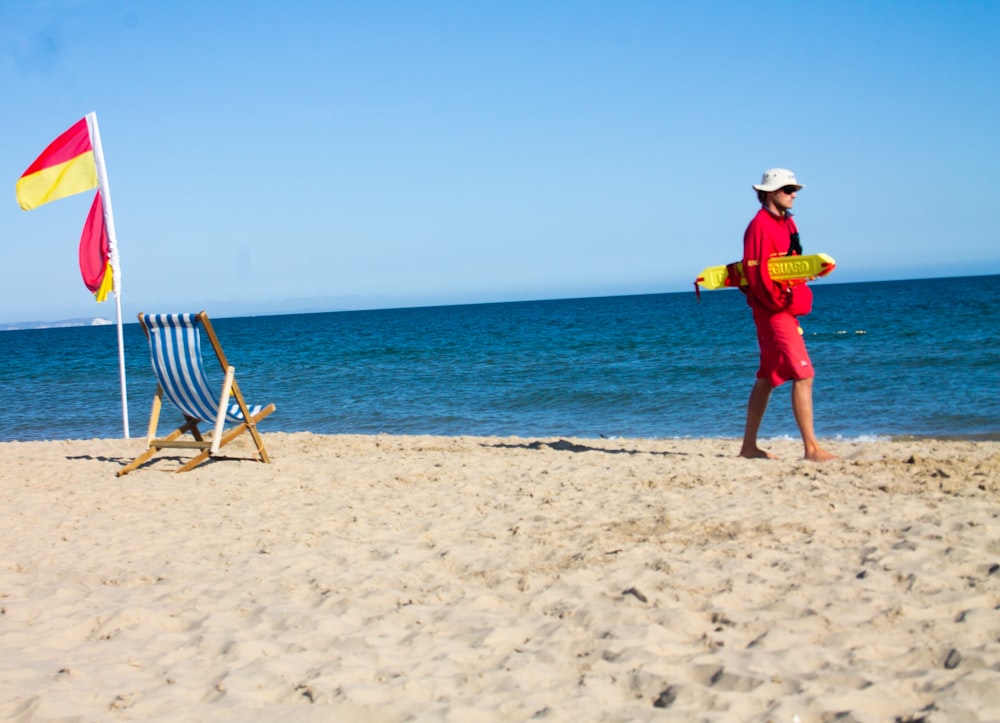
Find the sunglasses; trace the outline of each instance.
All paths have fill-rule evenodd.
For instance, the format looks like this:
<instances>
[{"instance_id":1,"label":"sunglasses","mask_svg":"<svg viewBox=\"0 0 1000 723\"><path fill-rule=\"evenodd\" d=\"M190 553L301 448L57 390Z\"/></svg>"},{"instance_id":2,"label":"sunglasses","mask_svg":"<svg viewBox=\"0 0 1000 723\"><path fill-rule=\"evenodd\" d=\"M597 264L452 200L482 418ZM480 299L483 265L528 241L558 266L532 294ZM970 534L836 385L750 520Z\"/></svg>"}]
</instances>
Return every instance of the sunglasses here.
<instances>
[{"instance_id":1,"label":"sunglasses","mask_svg":"<svg viewBox=\"0 0 1000 723\"><path fill-rule=\"evenodd\" d=\"M796 186L789 185L781 188L780 191L786 195L791 195L795 193L799 190Z\"/></svg>"}]
</instances>

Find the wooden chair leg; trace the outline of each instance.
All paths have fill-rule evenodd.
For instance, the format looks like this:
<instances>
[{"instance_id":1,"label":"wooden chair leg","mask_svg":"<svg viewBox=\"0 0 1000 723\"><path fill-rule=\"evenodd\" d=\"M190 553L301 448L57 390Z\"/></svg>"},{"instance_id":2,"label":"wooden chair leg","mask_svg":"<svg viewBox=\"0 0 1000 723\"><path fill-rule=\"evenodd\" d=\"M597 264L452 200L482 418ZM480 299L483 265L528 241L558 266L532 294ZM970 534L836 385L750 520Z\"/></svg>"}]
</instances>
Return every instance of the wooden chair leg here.
<instances>
[{"instance_id":1,"label":"wooden chair leg","mask_svg":"<svg viewBox=\"0 0 1000 723\"><path fill-rule=\"evenodd\" d=\"M154 456L162 447L156 446L156 442L170 442L182 436L187 431L183 426L170 433L169 435L161 440L152 440L148 449L133 460L133 461L117 472L117 476L120 477L136 469Z\"/></svg>"},{"instance_id":2,"label":"wooden chair leg","mask_svg":"<svg viewBox=\"0 0 1000 723\"><path fill-rule=\"evenodd\" d=\"M227 431L218 442L218 448L224 447L248 430L254 439L258 455L263 463L270 463L270 459L259 433L256 428L256 423L273 412L276 408L274 404L270 404L255 416ZM201 464L215 454L210 447L190 460L176 471L181 472L189 471Z\"/></svg>"},{"instance_id":3,"label":"wooden chair leg","mask_svg":"<svg viewBox=\"0 0 1000 723\"><path fill-rule=\"evenodd\" d=\"M251 417L248 423L248 427L259 455L263 463L270 463L271 459L267 451L262 438L257 428L256 423L275 411L276 406L272 403L267 406L255 417Z\"/></svg>"}]
</instances>

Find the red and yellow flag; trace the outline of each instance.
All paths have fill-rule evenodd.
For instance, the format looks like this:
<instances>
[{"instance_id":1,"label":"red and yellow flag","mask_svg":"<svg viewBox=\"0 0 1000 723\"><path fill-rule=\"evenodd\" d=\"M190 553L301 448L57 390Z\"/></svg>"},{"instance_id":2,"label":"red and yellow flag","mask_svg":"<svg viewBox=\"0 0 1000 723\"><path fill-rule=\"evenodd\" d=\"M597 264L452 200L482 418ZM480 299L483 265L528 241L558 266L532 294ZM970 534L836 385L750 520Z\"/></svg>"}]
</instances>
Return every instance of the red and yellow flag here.
<instances>
[{"instance_id":1,"label":"red and yellow flag","mask_svg":"<svg viewBox=\"0 0 1000 723\"><path fill-rule=\"evenodd\" d=\"M87 119L83 118L52 142L21 176L16 185L17 200L22 209L29 210L49 202L91 189L98 186L98 177Z\"/></svg>"},{"instance_id":2,"label":"red and yellow flag","mask_svg":"<svg viewBox=\"0 0 1000 723\"><path fill-rule=\"evenodd\" d=\"M48 146L20 177L16 184L16 196L21 209L30 210L49 202L92 189L99 186L98 162L103 167L95 114L90 114L76 123ZM107 295L115 286L117 266L111 263L111 258L116 255L113 222L110 218L110 204L106 212L101 190L97 191L80 238L79 251L80 270L86 286L93 293L98 301L104 301Z\"/></svg>"},{"instance_id":3,"label":"red and yellow flag","mask_svg":"<svg viewBox=\"0 0 1000 723\"><path fill-rule=\"evenodd\" d=\"M113 273L109 258L110 247L101 193L97 191L82 233L79 246L79 261L81 273L86 286L93 293L98 302L104 301L113 284Z\"/></svg>"}]
</instances>

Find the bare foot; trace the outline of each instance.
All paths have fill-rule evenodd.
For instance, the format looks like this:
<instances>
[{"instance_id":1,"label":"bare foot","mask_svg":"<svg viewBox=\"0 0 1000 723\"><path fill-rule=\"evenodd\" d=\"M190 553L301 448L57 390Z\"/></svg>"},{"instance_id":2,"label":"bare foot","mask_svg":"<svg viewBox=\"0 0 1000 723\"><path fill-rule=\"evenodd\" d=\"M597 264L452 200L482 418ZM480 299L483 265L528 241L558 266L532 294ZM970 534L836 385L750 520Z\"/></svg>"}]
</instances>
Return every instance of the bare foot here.
<instances>
[{"instance_id":1,"label":"bare foot","mask_svg":"<svg viewBox=\"0 0 1000 723\"><path fill-rule=\"evenodd\" d=\"M777 459L776 456L755 446L754 447L741 449L739 456L750 459Z\"/></svg>"},{"instance_id":2,"label":"bare foot","mask_svg":"<svg viewBox=\"0 0 1000 723\"><path fill-rule=\"evenodd\" d=\"M838 458L838 456L825 450L818 446L813 447L815 448L807 449L804 458L807 460L815 462L821 462L833 460Z\"/></svg>"}]
</instances>

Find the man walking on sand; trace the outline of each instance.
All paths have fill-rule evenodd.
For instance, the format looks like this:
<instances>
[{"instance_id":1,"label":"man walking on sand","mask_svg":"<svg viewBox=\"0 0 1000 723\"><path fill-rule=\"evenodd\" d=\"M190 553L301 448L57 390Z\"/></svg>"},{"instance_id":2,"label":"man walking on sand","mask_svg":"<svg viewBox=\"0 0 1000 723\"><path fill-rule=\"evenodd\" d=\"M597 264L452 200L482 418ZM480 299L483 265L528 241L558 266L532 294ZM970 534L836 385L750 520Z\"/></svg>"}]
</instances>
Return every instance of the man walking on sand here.
<instances>
[{"instance_id":1,"label":"man walking on sand","mask_svg":"<svg viewBox=\"0 0 1000 723\"><path fill-rule=\"evenodd\" d=\"M745 230L742 266L748 283L745 292L753 314L760 350L760 364L748 402L745 430L740 456L750 458L774 458L771 454L757 446L757 435L773 389L787 381L792 381L792 409L803 441L805 460L820 461L832 460L836 456L820 447L814 433L812 392L814 369L807 353L798 318L809 313L812 306L812 292L805 283L773 282L768 271L768 259L777 256L802 254L799 236L791 212L797 194L804 186L798 183L794 174L786 169L776 168L765 171L760 184L753 185L762 206Z\"/></svg>"}]
</instances>

